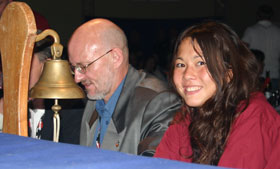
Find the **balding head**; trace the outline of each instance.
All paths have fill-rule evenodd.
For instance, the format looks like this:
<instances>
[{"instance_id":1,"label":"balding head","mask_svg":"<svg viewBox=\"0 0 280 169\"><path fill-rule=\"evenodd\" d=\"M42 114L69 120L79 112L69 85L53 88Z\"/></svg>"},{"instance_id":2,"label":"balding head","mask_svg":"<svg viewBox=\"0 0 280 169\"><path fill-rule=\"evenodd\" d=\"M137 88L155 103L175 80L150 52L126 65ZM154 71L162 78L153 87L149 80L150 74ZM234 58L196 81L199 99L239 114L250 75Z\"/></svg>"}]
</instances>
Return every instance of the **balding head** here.
<instances>
[{"instance_id":1,"label":"balding head","mask_svg":"<svg viewBox=\"0 0 280 169\"><path fill-rule=\"evenodd\" d=\"M117 25L106 19L93 19L80 26L74 33L71 38L69 42L69 54L74 53L79 51L78 48L81 49L85 49L82 51L87 52L94 52L94 50L102 50L104 51L109 50L114 48L118 48L122 50L125 60L128 61L128 54L127 39L124 33Z\"/></svg>"}]
</instances>

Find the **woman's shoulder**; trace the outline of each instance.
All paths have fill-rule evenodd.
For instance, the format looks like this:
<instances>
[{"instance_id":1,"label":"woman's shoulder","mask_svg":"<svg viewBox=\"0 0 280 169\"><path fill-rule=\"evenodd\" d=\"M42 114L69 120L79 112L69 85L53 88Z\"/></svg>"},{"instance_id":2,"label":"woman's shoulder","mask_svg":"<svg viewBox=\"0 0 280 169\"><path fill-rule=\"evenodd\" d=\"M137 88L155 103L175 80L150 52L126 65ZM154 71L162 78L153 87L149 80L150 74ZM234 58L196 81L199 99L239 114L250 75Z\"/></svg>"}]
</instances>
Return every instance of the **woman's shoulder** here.
<instances>
[{"instance_id":1,"label":"woman's shoulder","mask_svg":"<svg viewBox=\"0 0 280 169\"><path fill-rule=\"evenodd\" d=\"M266 100L265 96L261 93L257 92L252 94L250 98L249 104L246 108L236 119L231 129L231 133L227 143L227 146L221 159L220 166L229 166L239 168L265 168L265 165L267 165L267 160L273 158L272 154L274 150L278 146L280 133L280 116L275 110ZM275 152L279 152L279 149L277 148Z\"/></svg>"},{"instance_id":2,"label":"woman's shoulder","mask_svg":"<svg viewBox=\"0 0 280 169\"><path fill-rule=\"evenodd\" d=\"M267 117L280 118L279 114L277 112L273 106L269 103L263 93L259 92L254 92L256 93L252 93L250 99L249 104L247 109L251 110L255 112L260 113L260 115L264 116L266 115Z\"/></svg>"},{"instance_id":3,"label":"woman's shoulder","mask_svg":"<svg viewBox=\"0 0 280 169\"><path fill-rule=\"evenodd\" d=\"M258 122L260 124L265 124L269 125L276 124L280 126L280 116L277 112L270 104L266 99L264 95L260 92L254 92L256 93L252 93L250 98L249 103L247 107L240 115L237 119L237 121L244 121L242 122L254 121Z\"/></svg>"}]
</instances>

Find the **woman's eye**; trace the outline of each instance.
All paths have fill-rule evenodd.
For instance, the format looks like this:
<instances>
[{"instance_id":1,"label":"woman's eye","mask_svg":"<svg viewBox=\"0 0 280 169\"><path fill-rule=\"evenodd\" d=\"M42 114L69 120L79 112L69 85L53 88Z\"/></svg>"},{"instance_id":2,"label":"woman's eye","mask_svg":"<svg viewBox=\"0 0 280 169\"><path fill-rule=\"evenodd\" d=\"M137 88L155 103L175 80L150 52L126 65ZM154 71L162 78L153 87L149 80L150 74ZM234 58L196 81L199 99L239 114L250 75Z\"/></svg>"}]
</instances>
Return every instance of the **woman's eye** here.
<instances>
[{"instance_id":1,"label":"woman's eye","mask_svg":"<svg viewBox=\"0 0 280 169\"><path fill-rule=\"evenodd\" d=\"M207 64L203 61L200 61L196 64L199 65L204 65Z\"/></svg>"},{"instance_id":2,"label":"woman's eye","mask_svg":"<svg viewBox=\"0 0 280 169\"><path fill-rule=\"evenodd\" d=\"M177 63L176 66L176 67L180 68L178 67L185 67L185 65L181 63Z\"/></svg>"}]
</instances>

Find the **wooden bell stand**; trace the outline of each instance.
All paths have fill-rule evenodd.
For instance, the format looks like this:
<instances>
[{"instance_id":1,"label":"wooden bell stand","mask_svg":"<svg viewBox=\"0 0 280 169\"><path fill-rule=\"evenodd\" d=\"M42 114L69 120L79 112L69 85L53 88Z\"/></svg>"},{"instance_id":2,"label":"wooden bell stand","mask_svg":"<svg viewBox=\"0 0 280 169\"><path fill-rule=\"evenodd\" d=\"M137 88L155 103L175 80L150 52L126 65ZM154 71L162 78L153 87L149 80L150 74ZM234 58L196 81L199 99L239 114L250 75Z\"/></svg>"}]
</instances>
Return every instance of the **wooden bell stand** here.
<instances>
[{"instance_id":1,"label":"wooden bell stand","mask_svg":"<svg viewBox=\"0 0 280 169\"><path fill-rule=\"evenodd\" d=\"M33 13L29 6L25 3L21 2L11 2L5 9L1 18L0 23L0 48L2 60L3 77L4 101L3 109L4 113L3 122L3 133L7 133L14 134L22 136L28 136L28 122L27 115L28 93L28 89L30 69L31 62L34 44L35 43L36 33L37 32L36 25Z\"/></svg>"}]
</instances>

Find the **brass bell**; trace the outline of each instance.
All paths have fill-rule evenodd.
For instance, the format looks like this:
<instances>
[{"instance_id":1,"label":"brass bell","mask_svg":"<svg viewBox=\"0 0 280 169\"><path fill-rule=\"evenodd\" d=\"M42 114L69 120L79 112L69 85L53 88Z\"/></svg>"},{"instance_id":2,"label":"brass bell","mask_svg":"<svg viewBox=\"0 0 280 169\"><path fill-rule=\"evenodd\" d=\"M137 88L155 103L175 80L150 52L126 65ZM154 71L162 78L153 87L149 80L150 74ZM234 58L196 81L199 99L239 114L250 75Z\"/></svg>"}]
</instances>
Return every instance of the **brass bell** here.
<instances>
[{"instance_id":1,"label":"brass bell","mask_svg":"<svg viewBox=\"0 0 280 169\"><path fill-rule=\"evenodd\" d=\"M69 63L65 60L47 60L44 65L43 71L41 76L39 80L36 84L31 90L30 92L30 96L34 98L59 99L72 99L83 98L86 96L85 95L81 88L77 85L73 79L70 68Z\"/></svg>"},{"instance_id":2,"label":"brass bell","mask_svg":"<svg viewBox=\"0 0 280 169\"><path fill-rule=\"evenodd\" d=\"M51 51L53 58L52 60L47 60L44 65L43 71L38 82L35 85L30 91L30 97L35 98L51 99L55 99L55 104L51 107L54 112L54 130L53 141L57 143L59 138L60 122L59 111L61 110L61 106L58 103L58 99L76 99L85 97L83 90L76 84L71 73L69 62L65 60L61 60L60 58L62 54L63 47L60 43L59 36L54 30L48 29L36 36L36 41L39 41L43 39L48 36L52 36L54 39L54 43L51 47Z\"/></svg>"},{"instance_id":3,"label":"brass bell","mask_svg":"<svg viewBox=\"0 0 280 169\"><path fill-rule=\"evenodd\" d=\"M59 42L59 37L57 33L53 30L47 29L37 36L36 41L39 41L50 35L54 38L54 43L51 47L51 52L53 56L53 60L48 60L45 62L42 74L39 80L34 87L30 90L30 97L34 98L57 99L71 99L84 98L85 96L83 91L75 82L71 73L69 62L65 60L61 60L60 58L62 54L63 47Z\"/></svg>"}]
</instances>

